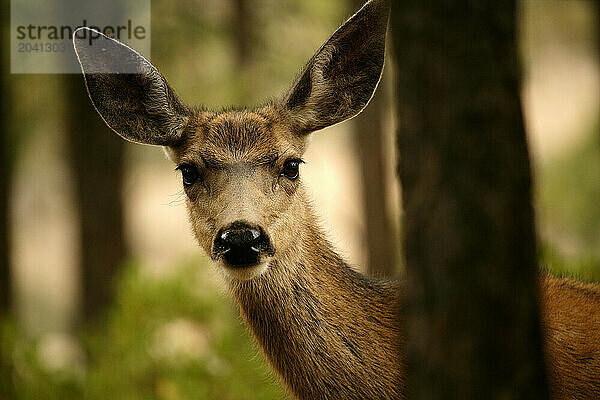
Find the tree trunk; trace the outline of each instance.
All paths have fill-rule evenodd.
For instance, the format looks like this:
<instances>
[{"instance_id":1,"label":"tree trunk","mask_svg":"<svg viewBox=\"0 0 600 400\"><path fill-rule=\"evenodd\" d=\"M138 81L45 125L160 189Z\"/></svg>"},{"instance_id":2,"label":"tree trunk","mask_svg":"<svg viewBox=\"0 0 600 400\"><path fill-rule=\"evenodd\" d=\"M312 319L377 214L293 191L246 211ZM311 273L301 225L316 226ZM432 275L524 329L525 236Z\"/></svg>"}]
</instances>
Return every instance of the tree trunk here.
<instances>
[{"instance_id":1,"label":"tree trunk","mask_svg":"<svg viewBox=\"0 0 600 400\"><path fill-rule=\"evenodd\" d=\"M600 0L595 0L596 30L596 42L597 60L600 65ZM597 125L598 131L598 138L600 141L600 106L599 104ZM598 72L600 75L600 70Z\"/></svg>"},{"instance_id":2,"label":"tree trunk","mask_svg":"<svg viewBox=\"0 0 600 400\"><path fill-rule=\"evenodd\" d=\"M11 145L10 105L11 87L10 83L9 28L9 1L1 0L1 7L2 23L0 29L1 34L0 41L0 86L2 90L0 94L0 211L0 317L10 313L12 300L12 293L10 259L10 230L9 197L12 174L13 154L14 146Z\"/></svg>"},{"instance_id":3,"label":"tree trunk","mask_svg":"<svg viewBox=\"0 0 600 400\"><path fill-rule=\"evenodd\" d=\"M14 154L14 148L12 144L11 91L9 55L9 48L10 44L9 37L9 0L0 0L0 85L1 89L0 94L0 323L4 323L7 316L12 313L12 287L10 257L11 237L9 204L10 200L10 190L12 178ZM12 350L5 339L5 329L1 329L0 334L0 399L9 399L14 398L14 388L12 379L13 373L13 368L11 360Z\"/></svg>"},{"instance_id":4,"label":"tree trunk","mask_svg":"<svg viewBox=\"0 0 600 400\"><path fill-rule=\"evenodd\" d=\"M442 1L405 0L393 2L392 27L397 70L399 172L403 188L405 251L407 274L407 297L403 306L407 323L408 391L413 399L541 399L548 398L546 374L543 362L538 297L536 247L529 161L519 96L520 72L517 56L515 1L483 2L478 0Z\"/></svg>"},{"instance_id":5,"label":"tree trunk","mask_svg":"<svg viewBox=\"0 0 600 400\"><path fill-rule=\"evenodd\" d=\"M68 96L68 104L66 108L66 119L72 158L72 168L75 180L80 229L81 251L81 260L82 315L85 320L92 320L98 317L112 300L116 275L120 264L125 256L122 190L124 141L109 130L95 111L88 98L82 77L78 75L65 76Z\"/></svg>"},{"instance_id":6,"label":"tree trunk","mask_svg":"<svg viewBox=\"0 0 600 400\"><path fill-rule=\"evenodd\" d=\"M387 204L388 188L385 172L386 168L383 151L385 143L385 128L384 123L385 111L388 105L385 87L382 81L375 95L366 109L353 120L354 140L359 160L363 185L362 198L368 254L366 269L367 274L378 277L391 277L396 273L395 250L395 238L390 219L390 211Z\"/></svg>"},{"instance_id":7,"label":"tree trunk","mask_svg":"<svg viewBox=\"0 0 600 400\"><path fill-rule=\"evenodd\" d=\"M365 223L366 239L368 255L366 269L367 274L377 277L392 277L396 271L395 249L396 247L394 231L390 223L391 212L387 204L388 190L385 172L386 168L383 150L385 143L385 112L389 106L385 81L383 77L374 96L366 109L353 120L354 139L361 168L361 174L363 185L362 200ZM365 0L353 0L353 6L356 11L365 4Z\"/></svg>"},{"instance_id":8,"label":"tree trunk","mask_svg":"<svg viewBox=\"0 0 600 400\"><path fill-rule=\"evenodd\" d=\"M238 88L238 103L247 103L252 92L252 83L250 74L248 72L250 69L251 56L252 32L251 28L252 24L252 6L250 0L234 0L234 11L232 15L231 30L236 51L236 68L238 76L238 81L240 84Z\"/></svg>"}]
</instances>

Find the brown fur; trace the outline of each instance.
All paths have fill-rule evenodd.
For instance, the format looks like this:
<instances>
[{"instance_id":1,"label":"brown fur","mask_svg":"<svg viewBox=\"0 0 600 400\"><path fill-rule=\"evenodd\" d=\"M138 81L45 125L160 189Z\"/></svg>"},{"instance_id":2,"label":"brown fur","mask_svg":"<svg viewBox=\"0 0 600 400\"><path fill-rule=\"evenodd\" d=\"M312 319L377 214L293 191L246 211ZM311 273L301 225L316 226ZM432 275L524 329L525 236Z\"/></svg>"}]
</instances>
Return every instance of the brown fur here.
<instances>
[{"instance_id":1,"label":"brown fur","mask_svg":"<svg viewBox=\"0 0 600 400\"><path fill-rule=\"evenodd\" d=\"M260 221L271 232L277 252L266 271L254 279L244 280L226 278L233 296L238 300L244 318L268 359L293 395L300 399L372 399L403 398L404 371L401 357L404 341L401 330L400 305L401 283L370 279L354 271L335 253L319 228L308 197L299 183L288 188L282 201L271 202L266 206L265 200L248 200L259 205L259 210L254 210L254 221ZM600 291L596 285L586 285L545 274L540 277L543 327L546 339L551 388L555 399L587 399L600 397ZM268 122L268 118L277 118L278 113L271 105L253 112L246 111L199 115L208 122L197 124L203 128L178 149L174 149L176 163L189 159L189 154L210 154L223 165L231 164L236 158L251 165L257 165L270 154L279 154L285 149L295 149L289 154L301 155L304 146L294 140L294 136L276 121ZM224 208L231 207L231 201L215 200L218 210L195 206L199 200L192 194L189 201L191 220L198 239L209 255L213 237L218 227L240 216L229 216L223 221L214 221L214 215L228 215ZM230 137L220 136L226 125L231 133L246 135L259 125L271 131L254 131L255 135L268 137L249 141L241 153L236 147L227 151ZM269 188L270 181L267 174L267 181L244 185ZM240 143L247 139L239 136L234 143ZM234 194L228 193L223 196L232 199ZM224 191L229 184L221 182ZM208 228L204 220L212 221Z\"/></svg>"},{"instance_id":2,"label":"brown fur","mask_svg":"<svg viewBox=\"0 0 600 400\"><path fill-rule=\"evenodd\" d=\"M339 399L398 398L402 388L400 351L399 298L398 283L370 279L350 269L332 249L320 230L306 194L300 182L281 181L284 190L275 195L271 190L279 172L269 173L270 167L261 163L278 155L287 154L299 158L304 150L304 140L297 142L297 136L277 123L278 113L271 105L255 111L227 112L220 114L198 113L198 129L187 142L171 151L176 163L203 163L207 157L214 164L204 172L204 186L188 190L190 217L197 238L207 253L211 253L212 240L220 227L239 219L250 221L264 227L272 238L276 252L266 271L253 279L225 274L231 292L240 303L242 314L271 363L295 396L302 399ZM247 169L243 172L230 169L237 163L243 163Z\"/></svg>"},{"instance_id":3,"label":"brown fur","mask_svg":"<svg viewBox=\"0 0 600 400\"><path fill-rule=\"evenodd\" d=\"M595 284L585 284L568 279L560 279L545 273L540 277L541 293L541 308L542 326L546 342L546 354L551 391L555 399L600 399L600 287Z\"/></svg>"},{"instance_id":4,"label":"brown fur","mask_svg":"<svg viewBox=\"0 0 600 400\"><path fill-rule=\"evenodd\" d=\"M280 99L257 109L210 112L186 107L177 97L166 81L149 62L129 48L98 33L99 41L90 47L74 38L90 98L106 123L124 138L136 142L166 146L168 154L176 164L189 166L198 172L198 179L185 186L190 220L199 245L212 257L240 305L243 316L266 356L292 395L300 399L404 399L404 342L401 313L402 284L395 282L370 279L352 270L334 251L320 230L300 178L291 180L282 174L286 160L302 158L310 132L351 118L365 107L377 86L382 70L389 1L371 0L332 36L307 64L290 90ZM600 290L597 286L580 284L543 275L540 281L542 298L541 309L551 387L556 399L600 399ZM260 262L250 267L230 267L214 249L214 242L221 229L239 222L259 227L269 239L272 250L260 254ZM97 68L117 65L121 62L137 63L137 74L116 74Z\"/></svg>"}]
</instances>

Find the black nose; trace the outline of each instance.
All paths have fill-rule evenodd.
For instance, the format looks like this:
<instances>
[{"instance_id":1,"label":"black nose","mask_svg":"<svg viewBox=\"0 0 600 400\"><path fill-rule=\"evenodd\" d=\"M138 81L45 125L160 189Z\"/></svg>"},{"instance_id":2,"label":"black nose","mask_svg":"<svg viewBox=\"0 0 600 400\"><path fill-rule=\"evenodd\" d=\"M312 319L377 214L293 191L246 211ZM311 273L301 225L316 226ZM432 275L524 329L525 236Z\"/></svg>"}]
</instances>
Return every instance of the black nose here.
<instances>
[{"instance_id":1,"label":"black nose","mask_svg":"<svg viewBox=\"0 0 600 400\"><path fill-rule=\"evenodd\" d=\"M260 227L251 225L245 222L237 221L227 227L220 230L214 241L212 255L214 259L222 257L229 266L236 267L244 267L256 265L260 260L260 256L264 253L269 254L273 253L269 238Z\"/></svg>"}]
</instances>

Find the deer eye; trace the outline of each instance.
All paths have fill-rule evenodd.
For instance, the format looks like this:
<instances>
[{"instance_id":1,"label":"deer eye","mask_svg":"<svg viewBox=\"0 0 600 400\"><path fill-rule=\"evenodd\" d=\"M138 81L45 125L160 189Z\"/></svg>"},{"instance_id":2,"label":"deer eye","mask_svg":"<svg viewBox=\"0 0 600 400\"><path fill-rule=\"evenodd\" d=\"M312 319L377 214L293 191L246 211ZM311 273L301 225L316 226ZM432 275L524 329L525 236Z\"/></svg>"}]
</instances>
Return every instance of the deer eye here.
<instances>
[{"instance_id":1,"label":"deer eye","mask_svg":"<svg viewBox=\"0 0 600 400\"><path fill-rule=\"evenodd\" d=\"M194 184L198 180L199 176L198 171L196 167L190 164L182 164L175 169L181 171L182 175L183 185L186 186L190 186Z\"/></svg>"},{"instance_id":2,"label":"deer eye","mask_svg":"<svg viewBox=\"0 0 600 400\"><path fill-rule=\"evenodd\" d=\"M284 163L281 175L282 175L291 180L294 180L298 178L299 174L299 165L304 162L303 160L299 159L289 159Z\"/></svg>"}]
</instances>

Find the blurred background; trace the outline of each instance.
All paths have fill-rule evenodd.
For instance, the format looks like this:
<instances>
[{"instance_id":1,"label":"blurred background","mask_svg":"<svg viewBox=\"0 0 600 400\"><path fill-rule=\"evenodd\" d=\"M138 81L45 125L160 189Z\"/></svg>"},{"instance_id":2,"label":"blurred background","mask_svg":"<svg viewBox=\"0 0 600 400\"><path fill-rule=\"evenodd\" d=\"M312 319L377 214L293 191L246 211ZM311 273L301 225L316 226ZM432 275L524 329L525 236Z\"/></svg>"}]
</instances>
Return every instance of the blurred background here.
<instances>
[{"instance_id":1,"label":"blurred background","mask_svg":"<svg viewBox=\"0 0 600 400\"><path fill-rule=\"evenodd\" d=\"M2 49L2 140L0 256L0 286L2 321L0 328L0 399L190 399L194 398L255 399L282 398L286 395L262 358L213 268L194 241L188 224L179 175L160 149L124 143L105 127L89 105L81 76L9 74L6 48ZM600 280L600 41L598 1L521 0L520 5L520 38L523 72L522 100L534 172L540 263L559 273L575 274L584 279ZM359 0L188 0L180 1L152 0L152 60L185 102L219 109L227 105L254 105L285 90L301 67L340 24L363 2ZM399 188L395 175L395 150L392 84L393 64L389 61L378 94L362 116L315 134L302 173L330 239L350 263L366 273L381 277L402 275ZM8 44L8 1L2 0L3 47Z\"/></svg>"}]
</instances>

